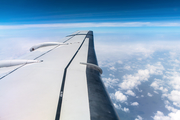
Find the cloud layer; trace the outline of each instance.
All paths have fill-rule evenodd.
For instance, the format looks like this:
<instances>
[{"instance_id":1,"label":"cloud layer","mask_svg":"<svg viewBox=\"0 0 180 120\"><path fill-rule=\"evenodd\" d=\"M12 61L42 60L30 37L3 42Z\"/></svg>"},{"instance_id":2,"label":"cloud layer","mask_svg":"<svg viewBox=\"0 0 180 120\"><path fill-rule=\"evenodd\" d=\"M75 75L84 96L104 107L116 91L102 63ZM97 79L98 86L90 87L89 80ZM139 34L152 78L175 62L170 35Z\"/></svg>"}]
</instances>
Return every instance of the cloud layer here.
<instances>
[{"instance_id":1,"label":"cloud layer","mask_svg":"<svg viewBox=\"0 0 180 120\"><path fill-rule=\"evenodd\" d=\"M159 61L158 63L157 63L154 65L149 65L149 63L146 67L146 69L142 70L138 70L138 72L133 75L129 74L131 75L124 75L123 77L123 81L120 85L119 83L120 88L125 90L128 89L133 89L137 87L137 86L141 84L141 82L148 81L148 77L149 79L150 75L154 74L157 75L161 75L163 70L164 70L164 68Z\"/></svg>"},{"instance_id":2,"label":"cloud layer","mask_svg":"<svg viewBox=\"0 0 180 120\"><path fill-rule=\"evenodd\" d=\"M47 24L31 24L15 25L0 25L0 29L18 29L35 28L78 28L95 27L179 27L180 25L180 23L178 22L110 22L98 23L94 23L88 22L90 23L63 23Z\"/></svg>"}]
</instances>

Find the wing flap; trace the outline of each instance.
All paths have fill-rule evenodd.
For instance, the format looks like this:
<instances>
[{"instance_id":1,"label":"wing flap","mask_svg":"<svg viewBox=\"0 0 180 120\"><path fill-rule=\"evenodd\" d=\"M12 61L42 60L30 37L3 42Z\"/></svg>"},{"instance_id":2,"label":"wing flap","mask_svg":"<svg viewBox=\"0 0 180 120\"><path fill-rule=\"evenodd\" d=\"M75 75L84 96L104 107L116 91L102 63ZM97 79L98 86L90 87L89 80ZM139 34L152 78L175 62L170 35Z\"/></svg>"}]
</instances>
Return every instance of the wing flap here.
<instances>
[{"instance_id":1,"label":"wing flap","mask_svg":"<svg viewBox=\"0 0 180 120\"><path fill-rule=\"evenodd\" d=\"M87 37L85 40L85 41L74 59L73 60L68 68L66 76L66 79L64 89L62 105L61 111L60 120L73 120L71 119L80 120L90 120L89 102L88 95L87 85L86 76L86 66L80 64L80 61L86 62L87 61L87 57L88 45L89 41Z\"/></svg>"}]
</instances>

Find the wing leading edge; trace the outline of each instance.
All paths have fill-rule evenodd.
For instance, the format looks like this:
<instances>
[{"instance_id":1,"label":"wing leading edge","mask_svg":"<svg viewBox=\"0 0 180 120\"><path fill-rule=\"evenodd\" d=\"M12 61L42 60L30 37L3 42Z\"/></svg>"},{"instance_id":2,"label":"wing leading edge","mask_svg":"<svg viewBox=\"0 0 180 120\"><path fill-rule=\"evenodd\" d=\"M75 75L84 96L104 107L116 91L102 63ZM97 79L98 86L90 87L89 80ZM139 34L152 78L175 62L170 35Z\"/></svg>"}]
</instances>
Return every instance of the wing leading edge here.
<instances>
[{"instance_id":1,"label":"wing leading edge","mask_svg":"<svg viewBox=\"0 0 180 120\"><path fill-rule=\"evenodd\" d=\"M98 66L94 48L93 33L92 31L79 31L75 33L64 38L64 44L59 44L52 46L53 45L39 48L25 56L23 59L39 60L43 60L43 62L31 64L25 64L21 66L5 68L0 68L0 76L2 72L4 74L0 78L0 107L0 118L6 120L50 120L73 120L71 119L80 120L119 120L118 116L108 95L104 85L101 79L101 70Z\"/></svg>"}]
</instances>

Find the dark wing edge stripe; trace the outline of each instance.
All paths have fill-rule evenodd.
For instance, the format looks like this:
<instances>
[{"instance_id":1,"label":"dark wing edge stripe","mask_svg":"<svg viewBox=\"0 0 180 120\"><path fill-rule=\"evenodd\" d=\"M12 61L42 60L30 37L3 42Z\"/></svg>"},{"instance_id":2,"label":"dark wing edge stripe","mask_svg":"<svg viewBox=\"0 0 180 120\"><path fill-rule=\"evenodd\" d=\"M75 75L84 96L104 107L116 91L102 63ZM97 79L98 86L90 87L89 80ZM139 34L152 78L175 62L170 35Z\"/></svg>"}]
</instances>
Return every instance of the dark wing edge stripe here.
<instances>
[{"instance_id":1,"label":"dark wing edge stripe","mask_svg":"<svg viewBox=\"0 0 180 120\"><path fill-rule=\"evenodd\" d=\"M89 105L90 109L90 116L91 120L120 120L115 110L111 100L107 92L102 80L99 72L90 68L91 67L86 67L87 84L88 88ZM89 38L89 42L88 55L87 63L90 63L98 65L94 48L94 43L93 36L89 36L88 34L87 38Z\"/></svg>"}]
</instances>

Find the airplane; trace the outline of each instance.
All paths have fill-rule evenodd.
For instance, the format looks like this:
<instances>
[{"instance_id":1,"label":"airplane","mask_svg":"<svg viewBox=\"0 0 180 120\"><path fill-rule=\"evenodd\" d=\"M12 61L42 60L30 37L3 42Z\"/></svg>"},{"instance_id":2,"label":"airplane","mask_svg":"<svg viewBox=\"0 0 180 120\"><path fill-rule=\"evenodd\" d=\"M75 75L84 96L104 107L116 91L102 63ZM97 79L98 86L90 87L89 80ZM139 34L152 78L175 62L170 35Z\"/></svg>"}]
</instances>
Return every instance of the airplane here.
<instances>
[{"instance_id":1,"label":"airplane","mask_svg":"<svg viewBox=\"0 0 180 120\"><path fill-rule=\"evenodd\" d=\"M67 36L63 39L64 43L56 42L47 42L36 45L31 47L29 53L20 59L12 60L6 60L0 61L0 120L120 120L104 85L101 78L102 70L98 65L95 52L94 45L93 31L78 31L74 33Z\"/></svg>"}]
</instances>

